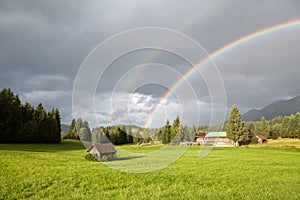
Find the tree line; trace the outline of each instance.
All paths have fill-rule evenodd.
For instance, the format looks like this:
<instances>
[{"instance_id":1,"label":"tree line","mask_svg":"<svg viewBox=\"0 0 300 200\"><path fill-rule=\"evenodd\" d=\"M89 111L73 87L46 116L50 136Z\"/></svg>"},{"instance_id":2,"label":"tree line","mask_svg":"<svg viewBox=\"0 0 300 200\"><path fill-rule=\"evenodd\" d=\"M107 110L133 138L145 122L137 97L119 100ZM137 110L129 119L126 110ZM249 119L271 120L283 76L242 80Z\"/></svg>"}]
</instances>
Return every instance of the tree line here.
<instances>
[{"instance_id":1,"label":"tree line","mask_svg":"<svg viewBox=\"0 0 300 200\"><path fill-rule=\"evenodd\" d=\"M63 139L71 139L87 141L91 142L91 131L88 122L83 120L80 118L76 119L78 120L72 119L68 133L63 133L62 136Z\"/></svg>"},{"instance_id":2,"label":"tree line","mask_svg":"<svg viewBox=\"0 0 300 200\"><path fill-rule=\"evenodd\" d=\"M81 139L85 141L90 141L94 143L107 142L111 142L116 145L132 143L137 144L148 143L154 141L160 141L164 144L177 144L181 142L191 142L195 140L196 134L200 132L217 131L226 131L229 139L240 145L243 144L247 144L251 142L257 142L255 135L264 135L267 139L288 138L300 138L300 113L293 114L289 116L277 117L271 120L267 120L263 117L259 122L243 121L237 105L232 106L226 125L222 124L213 126L201 125L197 127L194 125L190 126L182 125L178 116L174 120L171 125L168 119L163 127L159 128L144 128L133 125L123 125L100 127L95 128L91 131L87 122L79 118L78 120L73 119L70 128L69 133L63 136L63 139Z\"/></svg>"},{"instance_id":3,"label":"tree line","mask_svg":"<svg viewBox=\"0 0 300 200\"><path fill-rule=\"evenodd\" d=\"M179 117L177 116L174 120L172 125L170 125L170 123L168 119L167 118L166 123L163 127L162 130L162 137L161 139L163 144L176 143L178 143L184 141L193 141L196 133L196 128L194 125L189 131L189 129L186 125L184 126L181 125Z\"/></svg>"},{"instance_id":4,"label":"tree line","mask_svg":"<svg viewBox=\"0 0 300 200\"><path fill-rule=\"evenodd\" d=\"M269 139L288 138L300 138L300 113L292 114L288 116L278 116L270 120L266 120L263 116L260 121L255 122L251 121L243 121L240 113L236 105L233 105L231 109L225 129L227 133L227 137L235 142L242 143L247 143L251 142L254 143L257 141L255 135L262 135Z\"/></svg>"},{"instance_id":5,"label":"tree line","mask_svg":"<svg viewBox=\"0 0 300 200\"><path fill-rule=\"evenodd\" d=\"M20 100L18 95L13 93L11 89L3 88L0 93L0 142L3 143L60 143L61 137L61 126L59 110L54 108L48 112L43 107L42 103L39 103L36 108L29 103L22 104Z\"/></svg>"},{"instance_id":6,"label":"tree line","mask_svg":"<svg viewBox=\"0 0 300 200\"><path fill-rule=\"evenodd\" d=\"M296 114L292 114L288 116L279 116L274 118L270 120L266 120L263 116L260 121L256 122L246 122L245 125L248 132L250 136L254 135L255 134L259 134L263 135L267 138L269 139L286 138L300 138L300 114L298 111Z\"/></svg>"},{"instance_id":7,"label":"tree line","mask_svg":"<svg viewBox=\"0 0 300 200\"><path fill-rule=\"evenodd\" d=\"M165 125L161 128L144 128L134 125L124 125L122 124L114 126L103 126L95 128L90 130L88 123L80 118L72 120L68 133L63 133L62 138L65 139L69 139L82 140L94 143L106 143L110 142L116 145L125 144L136 144L149 143L155 141L160 141L164 144L167 144L171 142L178 143L184 141L193 141L197 132L202 131L208 130L208 126L199 126L197 127L194 125L190 127L186 125L181 125L180 121L178 115L171 126L168 119Z\"/></svg>"},{"instance_id":8,"label":"tree line","mask_svg":"<svg viewBox=\"0 0 300 200\"><path fill-rule=\"evenodd\" d=\"M131 128L132 127L123 125L115 126L100 127L94 128L91 132L88 122L83 120L80 118L76 119L78 120L74 119L72 120L68 133L64 133L63 135L63 139L72 139L85 141L95 143L107 143L111 142L116 145L131 143L133 143L133 137L131 132Z\"/></svg>"}]
</instances>

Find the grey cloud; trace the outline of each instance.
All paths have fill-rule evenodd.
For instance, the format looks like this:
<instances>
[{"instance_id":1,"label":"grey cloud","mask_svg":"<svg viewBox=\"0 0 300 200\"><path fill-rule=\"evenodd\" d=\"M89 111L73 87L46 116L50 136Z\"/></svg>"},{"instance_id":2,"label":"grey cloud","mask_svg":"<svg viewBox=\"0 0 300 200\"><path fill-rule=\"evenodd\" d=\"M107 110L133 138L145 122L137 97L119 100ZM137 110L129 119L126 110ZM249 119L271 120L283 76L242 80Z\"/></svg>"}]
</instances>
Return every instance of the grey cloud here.
<instances>
[{"instance_id":1,"label":"grey cloud","mask_svg":"<svg viewBox=\"0 0 300 200\"><path fill-rule=\"evenodd\" d=\"M149 26L163 27L178 30L192 37L198 42L210 53L236 39L258 30L284 22L300 18L300 2L292 0L282 1L192 1L188 2L182 1L109 1L36 1L1 0L0 8L0 88L8 87L20 94L23 100L32 101L32 105L42 100L46 108L57 107L61 110L63 122L69 123L72 117L72 92L74 79L81 63L91 50L100 42L117 33L133 28ZM243 45L225 53L215 60L224 81L227 95L227 107L234 103L240 105L240 110L245 111L250 108L259 108L275 100L294 96L300 93L299 83L300 48L299 27L294 27ZM181 74L187 71L191 66L181 58L164 52L158 54L150 50L146 50L129 54L118 59L111 65L103 78L99 83L97 93L101 98L96 101L102 111L98 118L105 121L108 115L111 98L108 94L113 90L120 78L134 66L149 62L155 62L167 65L177 70ZM194 99L203 102L200 107L204 111L202 119L209 119L210 101L210 94L204 80L199 77L195 79L191 76L188 80L195 91L196 97L184 91L189 88L186 83L172 92L179 95L181 102L186 103L190 116L184 119L188 124L197 121L192 104L188 105L189 100ZM146 112L158 101L168 89L154 84L122 92L145 94L140 100L144 108L131 109L137 123L143 123L147 116ZM174 109L174 113L164 113L159 111L162 116L158 121L176 116L177 108L174 102L175 96L171 95L166 102L169 109ZM168 79L157 72L153 71L139 76L154 76L160 79ZM124 109L118 111L124 121L129 122L125 115L128 110ZM121 82L125 84L134 84L140 79L136 78ZM121 85L116 92L121 92L126 89L128 85ZM166 45L171 45L176 42L171 39ZM146 102L145 97L151 97L150 101Z\"/></svg>"}]
</instances>

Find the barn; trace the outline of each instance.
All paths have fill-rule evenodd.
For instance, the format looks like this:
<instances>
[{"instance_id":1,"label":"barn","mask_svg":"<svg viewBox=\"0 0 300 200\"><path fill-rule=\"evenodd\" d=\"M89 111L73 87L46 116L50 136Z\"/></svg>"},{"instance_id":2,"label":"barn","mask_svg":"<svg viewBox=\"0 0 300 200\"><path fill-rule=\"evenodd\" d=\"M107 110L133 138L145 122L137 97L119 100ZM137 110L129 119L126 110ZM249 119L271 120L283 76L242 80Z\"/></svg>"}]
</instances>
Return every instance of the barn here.
<instances>
[{"instance_id":1,"label":"barn","mask_svg":"<svg viewBox=\"0 0 300 200\"><path fill-rule=\"evenodd\" d=\"M208 133L204 132L199 132L196 136L196 142L199 144L204 144L206 134Z\"/></svg>"},{"instance_id":2,"label":"barn","mask_svg":"<svg viewBox=\"0 0 300 200\"><path fill-rule=\"evenodd\" d=\"M102 160L103 156L110 158L114 157L117 151L114 146L110 143L96 143L98 144L94 144L89 148L87 149L87 153L88 152L96 157L99 161Z\"/></svg>"},{"instance_id":3,"label":"barn","mask_svg":"<svg viewBox=\"0 0 300 200\"><path fill-rule=\"evenodd\" d=\"M266 143L267 142L267 138L265 136L261 135L256 135L256 136L258 143Z\"/></svg>"},{"instance_id":4,"label":"barn","mask_svg":"<svg viewBox=\"0 0 300 200\"><path fill-rule=\"evenodd\" d=\"M228 138L227 137L227 133L225 132L210 132L205 136L204 140L205 138L205 143L215 144L213 145L218 146L222 146L220 145L228 146L228 145L230 146L234 143Z\"/></svg>"}]
</instances>

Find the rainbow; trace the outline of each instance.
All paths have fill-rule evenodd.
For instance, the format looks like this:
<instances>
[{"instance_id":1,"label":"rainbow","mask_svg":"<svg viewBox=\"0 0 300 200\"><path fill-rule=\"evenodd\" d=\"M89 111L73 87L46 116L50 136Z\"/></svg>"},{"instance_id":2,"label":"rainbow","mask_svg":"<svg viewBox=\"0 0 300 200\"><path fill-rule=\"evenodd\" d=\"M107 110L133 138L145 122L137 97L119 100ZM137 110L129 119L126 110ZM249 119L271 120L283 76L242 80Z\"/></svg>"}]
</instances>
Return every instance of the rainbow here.
<instances>
[{"instance_id":1,"label":"rainbow","mask_svg":"<svg viewBox=\"0 0 300 200\"><path fill-rule=\"evenodd\" d=\"M227 1L223 0L221 1L211 2L202 9L204 11L199 12L192 17L186 22L178 27L178 30L182 31L187 29L191 27L195 24L196 21L200 21L204 19L204 17L209 15L209 14L215 12L213 11L221 7ZM136 79L135 77L141 76L142 72L139 73L135 73L131 79L124 88L126 88L125 92L131 92L133 91L128 91L128 88L132 88L132 84L133 86L134 82ZM159 55L160 51L155 51L150 57L143 62L146 63L151 63L154 59L155 57ZM162 44L162 46L166 46L171 43L174 42L173 38L171 38L164 43L166 44Z\"/></svg>"},{"instance_id":2,"label":"rainbow","mask_svg":"<svg viewBox=\"0 0 300 200\"><path fill-rule=\"evenodd\" d=\"M159 105L169 97L172 92L173 91L185 80L199 68L204 64L209 61L209 60L214 59L228 51L233 49L244 43L260 37L261 36L265 35L288 28L295 26L300 25L300 19L296 19L296 20L289 21L284 23L278 24L274 26L265 28L261 30L252 33L238 39L229 43L226 45L220 48L198 63L197 65L193 67L189 70L179 79L175 82L169 90L165 93L161 99L155 106L152 110L146 121L143 127L147 127L151 124L151 120L152 116L155 112Z\"/></svg>"}]
</instances>

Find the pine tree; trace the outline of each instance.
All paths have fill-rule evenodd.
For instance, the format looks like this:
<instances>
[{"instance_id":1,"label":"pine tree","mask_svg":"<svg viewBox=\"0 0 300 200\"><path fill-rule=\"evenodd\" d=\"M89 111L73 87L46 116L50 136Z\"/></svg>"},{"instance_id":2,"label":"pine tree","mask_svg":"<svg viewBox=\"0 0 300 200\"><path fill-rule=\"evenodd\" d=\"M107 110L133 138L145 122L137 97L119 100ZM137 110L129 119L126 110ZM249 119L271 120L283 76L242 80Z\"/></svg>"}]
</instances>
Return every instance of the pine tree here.
<instances>
[{"instance_id":1,"label":"pine tree","mask_svg":"<svg viewBox=\"0 0 300 200\"><path fill-rule=\"evenodd\" d=\"M233 105L231 109L230 113L226 127L227 137L235 142L235 146L237 142L240 142L245 140L248 139L247 131L245 125L246 124L242 122L241 115L236 105Z\"/></svg>"},{"instance_id":2,"label":"pine tree","mask_svg":"<svg viewBox=\"0 0 300 200\"><path fill-rule=\"evenodd\" d=\"M1 90L0 95L0 142L18 142L18 135L21 125L22 122L21 117L21 103L17 94L16 96L10 89L5 88Z\"/></svg>"},{"instance_id":3,"label":"pine tree","mask_svg":"<svg viewBox=\"0 0 300 200\"><path fill-rule=\"evenodd\" d=\"M77 130L76 125L76 120L74 119L72 119L72 121L70 125L70 127L68 133L63 139L71 139L80 140Z\"/></svg>"},{"instance_id":4,"label":"pine tree","mask_svg":"<svg viewBox=\"0 0 300 200\"><path fill-rule=\"evenodd\" d=\"M170 125L168 118L165 125L162 129L162 142L163 144L167 144L170 143L170 128L171 130Z\"/></svg>"},{"instance_id":5,"label":"pine tree","mask_svg":"<svg viewBox=\"0 0 300 200\"><path fill-rule=\"evenodd\" d=\"M84 121L80 118L78 118L76 122L76 126L77 132L79 136L80 140L85 141L89 141L90 143L91 139L91 133L88 122L86 121Z\"/></svg>"},{"instance_id":6,"label":"pine tree","mask_svg":"<svg viewBox=\"0 0 300 200\"><path fill-rule=\"evenodd\" d=\"M179 131L181 126L180 121L178 115L173 122L171 129L170 137L170 141L174 140L173 139L177 140L178 139L174 139L179 137L176 137Z\"/></svg>"},{"instance_id":7,"label":"pine tree","mask_svg":"<svg viewBox=\"0 0 300 200\"><path fill-rule=\"evenodd\" d=\"M62 133L61 126L61 119L60 114L58 109L57 108L52 112L54 113L53 118L55 121L57 126L56 129L55 134L54 132L55 140L52 142L59 143L60 143L61 139L61 131Z\"/></svg>"},{"instance_id":8,"label":"pine tree","mask_svg":"<svg viewBox=\"0 0 300 200\"><path fill-rule=\"evenodd\" d=\"M10 89L3 88L0 92L0 142L6 142L39 143L56 143L60 141L60 117L57 109L55 112L54 109L47 114L43 106L40 102L35 110L27 101L23 106L17 94L16 96Z\"/></svg>"},{"instance_id":9,"label":"pine tree","mask_svg":"<svg viewBox=\"0 0 300 200\"><path fill-rule=\"evenodd\" d=\"M38 140L35 142L45 142L47 140L48 136L47 116L46 112L42 104L43 103L38 103L38 105L36 109L34 114L34 118L37 122L38 128L38 136L33 140Z\"/></svg>"}]
</instances>

